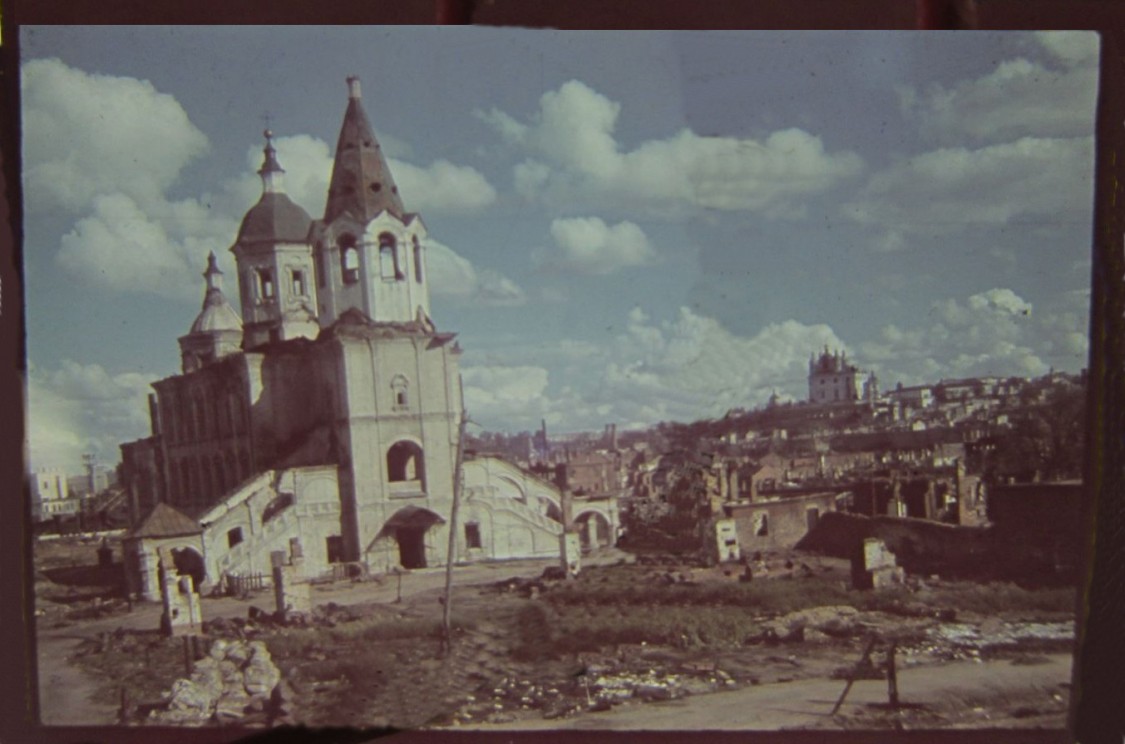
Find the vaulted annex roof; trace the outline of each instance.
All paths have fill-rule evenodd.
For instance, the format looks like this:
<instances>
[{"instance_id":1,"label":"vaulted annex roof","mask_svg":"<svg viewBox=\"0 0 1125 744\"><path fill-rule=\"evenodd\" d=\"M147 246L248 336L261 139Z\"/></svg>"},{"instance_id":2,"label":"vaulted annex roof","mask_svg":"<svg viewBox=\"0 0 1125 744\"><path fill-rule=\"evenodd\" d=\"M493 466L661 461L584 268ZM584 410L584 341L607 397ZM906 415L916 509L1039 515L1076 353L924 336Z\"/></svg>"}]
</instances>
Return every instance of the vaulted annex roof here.
<instances>
[{"instance_id":1,"label":"vaulted annex roof","mask_svg":"<svg viewBox=\"0 0 1125 744\"><path fill-rule=\"evenodd\" d=\"M169 537L202 533L202 529L197 522L168 504L159 502L139 525L127 535L131 538L146 538Z\"/></svg>"}]
</instances>

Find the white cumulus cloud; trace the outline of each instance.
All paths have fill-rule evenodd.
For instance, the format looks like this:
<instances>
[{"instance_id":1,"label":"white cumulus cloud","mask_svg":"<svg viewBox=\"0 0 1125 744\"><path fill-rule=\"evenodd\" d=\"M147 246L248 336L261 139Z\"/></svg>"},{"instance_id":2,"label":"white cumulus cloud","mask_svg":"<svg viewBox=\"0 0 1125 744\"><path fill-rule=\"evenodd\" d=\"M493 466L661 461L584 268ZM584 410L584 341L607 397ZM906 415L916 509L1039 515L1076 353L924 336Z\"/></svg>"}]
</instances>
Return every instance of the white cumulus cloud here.
<instances>
[{"instance_id":1,"label":"white cumulus cloud","mask_svg":"<svg viewBox=\"0 0 1125 744\"><path fill-rule=\"evenodd\" d=\"M885 385L900 381L907 383L935 382L940 378L998 375L1038 376L1046 373L1051 367L1075 369L1084 366L1087 350L1088 297L1086 292L1065 293L1049 307L1038 310L1009 288L994 288L962 299L950 298L933 303L929 312L930 324L915 328L902 328L893 324L884 327L876 339L860 345L859 360L876 368Z\"/></svg>"},{"instance_id":2,"label":"white cumulus cloud","mask_svg":"<svg viewBox=\"0 0 1125 744\"><path fill-rule=\"evenodd\" d=\"M516 306L526 303L526 293L512 280L492 269L478 269L470 261L440 242L431 238L426 241L426 264L431 292L436 296L448 298L460 303L490 306Z\"/></svg>"},{"instance_id":3,"label":"white cumulus cloud","mask_svg":"<svg viewBox=\"0 0 1125 744\"><path fill-rule=\"evenodd\" d=\"M656 253L642 229L634 223L625 221L610 226L598 217L555 219L550 226L550 231L555 247L540 251L537 257L542 266L585 274L605 275L627 267L648 265L656 261Z\"/></svg>"},{"instance_id":4,"label":"white cumulus cloud","mask_svg":"<svg viewBox=\"0 0 1125 744\"><path fill-rule=\"evenodd\" d=\"M143 204L162 195L174 183L183 167L209 149L207 137L192 124L182 106L170 95L158 92L149 82L132 78L89 74L53 58L27 61L21 68L25 202L30 211L48 213L59 209L81 214L99 194L122 193Z\"/></svg>"},{"instance_id":5,"label":"white cumulus cloud","mask_svg":"<svg viewBox=\"0 0 1125 744\"><path fill-rule=\"evenodd\" d=\"M1002 60L987 74L948 85L934 84L922 89L906 85L898 89L902 114L918 125L921 132L930 139L945 144L963 143L966 137L978 143L1007 141L1026 136L1051 138L1088 136L1092 133L1097 92L1098 35L1088 32L1042 32L1035 36L1040 49L1048 51L1048 62L1040 62L1024 57Z\"/></svg>"},{"instance_id":6,"label":"white cumulus cloud","mask_svg":"<svg viewBox=\"0 0 1125 744\"><path fill-rule=\"evenodd\" d=\"M30 368L28 376L28 446L31 467L63 467L78 472L83 453L93 452L101 462L112 463L119 459L119 443L147 436L149 432L147 397L152 379L137 373L111 373L99 365L64 360L57 369Z\"/></svg>"},{"instance_id":7,"label":"white cumulus cloud","mask_svg":"<svg viewBox=\"0 0 1125 744\"><path fill-rule=\"evenodd\" d=\"M843 205L845 214L860 223L881 226L889 231L883 242L890 245L901 244L904 234L949 234L972 226L999 227L1018 220L1047 223L1089 222L1092 212L1093 138L1024 138L1011 142L972 149L961 147L944 148L901 160L873 175L851 203Z\"/></svg>"},{"instance_id":8,"label":"white cumulus cloud","mask_svg":"<svg viewBox=\"0 0 1125 744\"><path fill-rule=\"evenodd\" d=\"M639 206L656 211L686 206L723 210L751 210L777 215L799 214L804 197L826 190L862 172L862 159L852 152L827 153L820 138L798 129L779 130L760 140L731 137L704 137L686 129L666 139L645 141L629 151L623 148L613 135L622 106L575 79L542 96L537 114L530 123L524 123L497 109L477 113L510 145L526 152L529 157L514 168L515 189L525 197L562 204Z\"/></svg>"},{"instance_id":9,"label":"white cumulus cloud","mask_svg":"<svg viewBox=\"0 0 1125 744\"><path fill-rule=\"evenodd\" d=\"M168 196L185 166L209 150L209 142L173 96L157 91L151 83L133 78L89 74L53 58L27 61L22 68L25 203L29 214L41 220L62 210L76 220L64 232L56 259L74 278L116 292L136 292L183 299L198 297L207 253L214 250L225 272L234 272L229 251L244 213L260 198L261 186L256 172L262 163L262 143L248 145L244 167L208 193L181 200ZM442 160L423 166L393 159L390 164L411 211L464 212L485 208L496 199L495 191L479 171ZM320 139L299 134L275 139L288 194L314 218L322 214L332 165L332 150ZM499 274L483 272L476 278L482 294L495 303L512 302L519 288ZM28 234L34 236L40 227L32 222Z\"/></svg>"}]
</instances>

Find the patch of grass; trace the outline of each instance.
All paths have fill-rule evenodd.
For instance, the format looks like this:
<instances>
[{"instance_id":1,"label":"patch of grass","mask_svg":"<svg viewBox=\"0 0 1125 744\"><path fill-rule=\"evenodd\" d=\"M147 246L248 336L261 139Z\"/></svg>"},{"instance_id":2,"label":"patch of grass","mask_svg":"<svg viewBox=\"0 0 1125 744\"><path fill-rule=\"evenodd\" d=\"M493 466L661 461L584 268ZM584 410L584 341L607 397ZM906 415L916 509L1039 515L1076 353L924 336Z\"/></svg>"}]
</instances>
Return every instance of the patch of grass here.
<instances>
[{"instance_id":1,"label":"patch of grass","mask_svg":"<svg viewBox=\"0 0 1125 744\"><path fill-rule=\"evenodd\" d=\"M101 682L92 697L103 704L116 704L120 702L120 689L124 688L129 699L135 703L158 701L163 693L169 690L176 679L185 676L182 642L179 638L167 639L154 632L149 634L135 634L135 644L127 648L111 647L101 653L89 653L78 657L76 663L88 671Z\"/></svg>"},{"instance_id":2,"label":"patch of grass","mask_svg":"<svg viewBox=\"0 0 1125 744\"><path fill-rule=\"evenodd\" d=\"M836 581L818 578L758 580L746 583L720 582L661 584L632 570L608 582L596 574L557 586L543 596L554 607L573 605L598 606L688 607L725 606L742 607L762 613L786 613L810 607L829 605L855 605L863 600L858 593L847 590Z\"/></svg>"},{"instance_id":3,"label":"patch of grass","mask_svg":"<svg viewBox=\"0 0 1125 744\"><path fill-rule=\"evenodd\" d=\"M539 602L529 602L518 610L515 620L516 643L512 650L512 657L520 661L540 661L552 655L555 651L556 631L560 618L549 606Z\"/></svg>"},{"instance_id":4,"label":"patch of grass","mask_svg":"<svg viewBox=\"0 0 1125 744\"><path fill-rule=\"evenodd\" d=\"M1033 589L1025 589L1010 583L997 582L988 584L964 584L953 587L939 587L933 591L934 602L965 611L988 615L1003 613L1075 613L1077 593L1075 587L1064 587Z\"/></svg>"},{"instance_id":5,"label":"patch of grass","mask_svg":"<svg viewBox=\"0 0 1125 744\"><path fill-rule=\"evenodd\" d=\"M538 652L541 656L558 657L567 654L594 651L602 647L621 644L637 644L662 645L680 648L726 648L740 646L749 638L758 635L760 629L749 614L733 611L728 607L708 607L634 606L628 608L587 606L570 607L561 611L552 632L537 640Z\"/></svg>"},{"instance_id":6,"label":"patch of grass","mask_svg":"<svg viewBox=\"0 0 1125 744\"><path fill-rule=\"evenodd\" d=\"M1050 588L1026 589L1010 583L1000 582L981 584L966 582L945 584L913 593L903 587L859 594L861 598L855 605L860 609L897 613L907 606L947 609L990 616L1003 615L1070 614L1075 611L1075 588Z\"/></svg>"}]
</instances>

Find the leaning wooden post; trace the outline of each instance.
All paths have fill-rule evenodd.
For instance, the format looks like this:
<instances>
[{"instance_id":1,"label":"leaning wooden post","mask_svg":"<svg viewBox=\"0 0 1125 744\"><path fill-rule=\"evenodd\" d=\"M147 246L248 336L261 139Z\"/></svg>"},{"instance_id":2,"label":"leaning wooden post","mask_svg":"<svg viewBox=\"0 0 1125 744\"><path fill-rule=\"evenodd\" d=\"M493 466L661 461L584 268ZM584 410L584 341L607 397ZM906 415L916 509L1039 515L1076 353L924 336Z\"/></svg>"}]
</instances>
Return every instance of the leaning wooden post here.
<instances>
[{"instance_id":1,"label":"leaning wooden post","mask_svg":"<svg viewBox=\"0 0 1125 744\"><path fill-rule=\"evenodd\" d=\"M896 652L896 644L892 640L887 652L887 670L889 705L896 710L899 706L899 699L897 685L897 681L896 662L895 658Z\"/></svg>"},{"instance_id":2,"label":"leaning wooden post","mask_svg":"<svg viewBox=\"0 0 1125 744\"><path fill-rule=\"evenodd\" d=\"M854 668L849 672L846 685L839 698L836 702L830 714L835 715L843 703L854 683L856 674L861 666L862 666L868 661L871 654L877 641L877 636L873 635L868 639L861 658Z\"/></svg>"},{"instance_id":3,"label":"leaning wooden post","mask_svg":"<svg viewBox=\"0 0 1125 744\"><path fill-rule=\"evenodd\" d=\"M193 671L193 661L191 652L190 639L188 635L182 636L183 658L186 676L190 677Z\"/></svg>"},{"instance_id":4,"label":"leaning wooden post","mask_svg":"<svg viewBox=\"0 0 1125 744\"><path fill-rule=\"evenodd\" d=\"M453 500L450 514L443 607L442 630L442 653L449 653L452 644L451 621L452 576L456 553L457 531L457 519L463 479L462 475L464 452L464 442L467 423L467 414L464 405L463 383L459 375L459 385L462 411L458 439L454 476Z\"/></svg>"}]
</instances>

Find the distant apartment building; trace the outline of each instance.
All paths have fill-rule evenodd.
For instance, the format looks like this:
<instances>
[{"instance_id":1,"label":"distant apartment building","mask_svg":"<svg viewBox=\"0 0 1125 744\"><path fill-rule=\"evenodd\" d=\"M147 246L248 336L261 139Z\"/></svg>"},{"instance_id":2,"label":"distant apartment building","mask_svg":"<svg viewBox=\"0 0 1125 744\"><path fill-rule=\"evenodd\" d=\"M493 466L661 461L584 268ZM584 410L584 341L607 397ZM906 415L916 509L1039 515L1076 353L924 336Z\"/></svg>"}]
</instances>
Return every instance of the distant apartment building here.
<instances>
[{"instance_id":1,"label":"distant apartment building","mask_svg":"<svg viewBox=\"0 0 1125 744\"><path fill-rule=\"evenodd\" d=\"M895 389L887 393L887 398L891 403L896 416L905 416L908 412L927 409L934 405L935 399L933 387L926 385L904 386L900 383Z\"/></svg>"},{"instance_id":2,"label":"distant apartment building","mask_svg":"<svg viewBox=\"0 0 1125 744\"><path fill-rule=\"evenodd\" d=\"M571 455L566 462L566 484L572 492L580 494L606 493L620 490L624 485L624 473L620 454L613 452L585 452Z\"/></svg>"},{"instance_id":3,"label":"distant apartment building","mask_svg":"<svg viewBox=\"0 0 1125 744\"><path fill-rule=\"evenodd\" d=\"M56 515L64 516L78 513L81 499L71 497L66 473L59 469L45 469L37 470L29 476L33 520L39 521L52 518Z\"/></svg>"}]
</instances>

